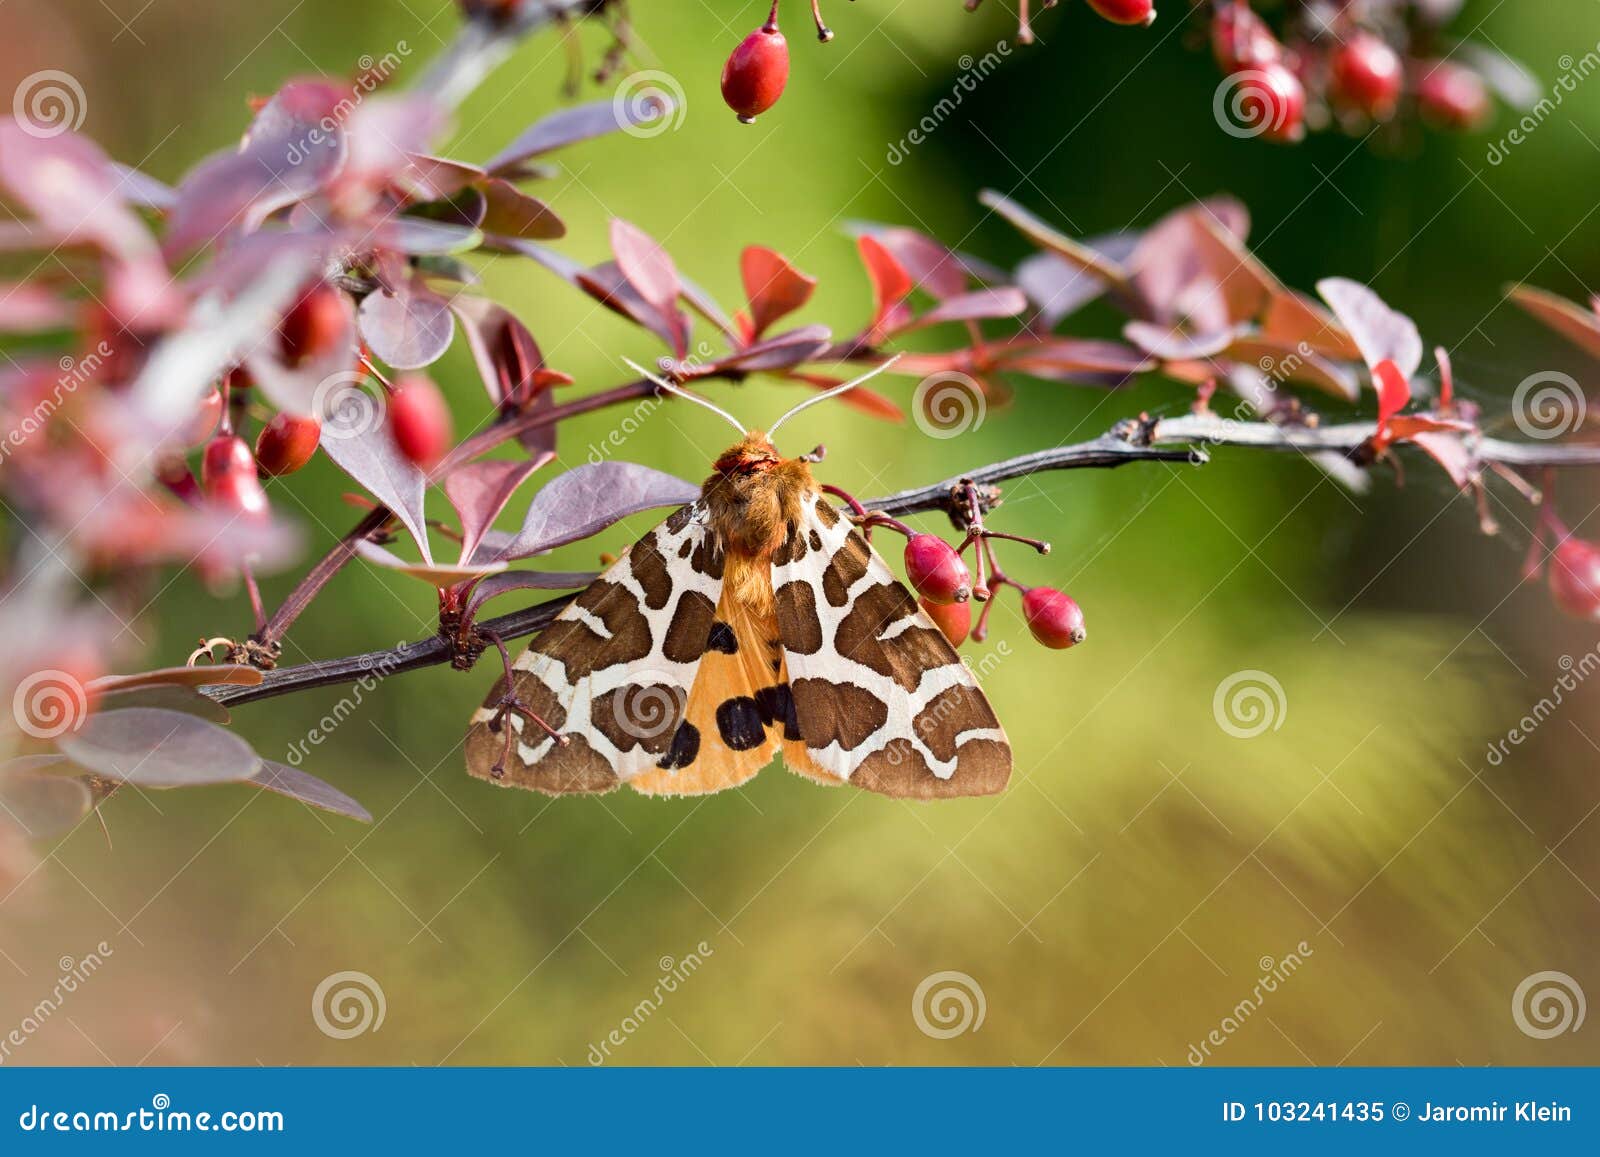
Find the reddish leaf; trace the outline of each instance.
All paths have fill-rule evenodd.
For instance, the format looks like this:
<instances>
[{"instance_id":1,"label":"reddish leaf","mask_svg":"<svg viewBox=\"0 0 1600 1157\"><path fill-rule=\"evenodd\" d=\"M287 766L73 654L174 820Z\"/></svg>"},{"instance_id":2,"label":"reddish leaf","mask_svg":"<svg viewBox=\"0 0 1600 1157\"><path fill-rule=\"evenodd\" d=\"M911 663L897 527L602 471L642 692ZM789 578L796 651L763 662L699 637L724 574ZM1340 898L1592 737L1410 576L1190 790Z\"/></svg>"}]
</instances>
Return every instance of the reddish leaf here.
<instances>
[{"instance_id":1,"label":"reddish leaf","mask_svg":"<svg viewBox=\"0 0 1600 1157\"><path fill-rule=\"evenodd\" d=\"M667 322L675 352L681 357L687 352L687 323L678 306L681 286L675 265L658 242L625 220L613 219L610 229L610 239L618 270L644 302Z\"/></svg>"},{"instance_id":2,"label":"reddish leaf","mask_svg":"<svg viewBox=\"0 0 1600 1157\"><path fill-rule=\"evenodd\" d=\"M396 175L395 182L415 201L422 202L448 200L487 177L481 168L462 162L423 153L412 153L408 159L409 164Z\"/></svg>"},{"instance_id":3,"label":"reddish leaf","mask_svg":"<svg viewBox=\"0 0 1600 1157\"><path fill-rule=\"evenodd\" d=\"M270 761L264 761L259 774L249 781L250 785L282 795L320 809L367 823L373 819L370 813L355 800L326 782L290 766Z\"/></svg>"},{"instance_id":4,"label":"reddish leaf","mask_svg":"<svg viewBox=\"0 0 1600 1157\"><path fill-rule=\"evenodd\" d=\"M1329 361L1313 352L1307 353L1298 345L1247 334L1234 340L1220 355L1229 361L1253 364L1270 378L1281 383L1296 382L1313 386L1339 398L1353 402L1359 397L1360 385L1356 375L1346 367Z\"/></svg>"},{"instance_id":5,"label":"reddish leaf","mask_svg":"<svg viewBox=\"0 0 1600 1157\"><path fill-rule=\"evenodd\" d=\"M467 600L467 612L475 615L480 607L489 600L514 590L525 589L557 590L586 588L599 576L599 572L549 572L525 570L513 570L491 575L474 586Z\"/></svg>"},{"instance_id":6,"label":"reddish leaf","mask_svg":"<svg viewBox=\"0 0 1600 1157\"><path fill-rule=\"evenodd\" d=\"M831 334L827 327L818 325L784 332L765 341L758 342L714 363L716 369L735 369L750 372L782 370L805 363L816 358L831 346Z\"/></svg>"},{"instance_id":7,"label":"reddish leaf","mask_svg":"<svg viewBox=\"0 0 1600 1157\"><path fill-rule=\"evenodd\" d=\"M257 686L266 678L261 670L247 665L206 664L158 669L133 674L110 676L92 681L87 687L98 694L158 686L200 687L205 686Z\"/></svg>"},{"instance_id":8,"label":"reddish leaf","mask_svg":"<svg viewBox=\"0 0 1600 1157\"><path fill-rule=\"evenodd\" d=\"M528 507L521 530L496 556L505 559L525 558L595 534L630 515L648 509L689 504L698 498L700 488L673 476L642 466L617 461L580 466L559 475L539 491Z\"/></svg>"},{"instance_id":9,"label":"reddish leaf","mask_svg":"<svg viewBox=\"0 0 1600 1157\"><path fill-rule=\"evenodd\" d=\"M25 333L65 327L73 322L77 315L77 310L70 302L42 286L28 282L15 283L0 283L0 333Z\"/></svg>"},{"instance_id":10,"label":"reddish leaf","mask_svg":"<svg viewBox=\"0 0 1600 1157\"><path fill-rule=\"evenodd\" d=\"M1525 285L1514 285L1507 288L1507 295L1520 307L1594 358L1600 359L1600 316L1554 294Z\"/></svg>"},{"instance_id":11,"label":"reddish leaf","mask_svg":"<svg viewBox=\"0 0 1600 1157\"><path fill-rule=\"evenodd\" d=\"M873 286L874 308L871 329L875 332L885 331L892 320L891 316L912 290L913 283L909 274L893 255L872 236L863 236L857 239L858 250Z\"/></svg>"},{"instance_id":12,"label":"reddish leaf","mask_svg":"<svg viewBox=\"0 0 1600 1157\"><path fill-rule=\"evenodd\" d=\"M1151 356L1170 361L1212 358L1231 346L1235 336L1231 328L1205 333L1186 333L1174 326L1133 320L1124 325L1123 334L1130 342Z\"/></svg>"},{"instance_id":13,"label":"reddish leaf","mask_svg":"<svg viewBox=\"0 0 1600 1157\"><path fill-rule=\"evenodd\" d=\"M505 569L506 562L490 561L479 564L418 563L407 560L370 541L361 541L354 546L354 553L369 563L407 575L440 589L452 587L464 581L491 575Z\"/></svg>"},{"instance_id":14,"label":"reddish leaf","mask_svg":"<svg viewBox=\"0 0 1600 1157\"><path fill-rule=\"evenodd\" d=\"M1021 289L1009 286L983 288L945 298L938 306L917 318L908 328L917 329L948 322L1014 317L1028 307L1027 297Z\"/></svg>"},{"instance_id":15,"label":"reddish leaf","mask_svg":"<svg viewBox=\"0 0 1600 1157\"><path fill-rule=\"evenodd\" d=\"M915 287L940 301L967 292L970 277L969 271L962 258L937 241L913 229L895 226L868 228L866 233L874 238L894 257L913 279Z\"/></svg>"},{"instance_id":16,"label":"reddish leaf","mask_svg":"<svg viewBox=\"0 0 1600 1157\"><path fill-rule=\"evenodd\" d=\"M979 195L980 202L998 214L1040 248L1054 253L1073 266L1090 272L1110 284L1124 284L1128 279L1128 273L1121 264L1062 234L1008 197L993 190L985 189Z\"/></svg>"},{"instance_id":17,"label":"reddish leaf","mask_svg":"<svg viewBox=\"0 0 1600 1157\"><path fill-rule=\"evenodd\" d=\"M1318 291L1350 334L1370 369L1376 372L1379 363L1386 360L1393 362L1401 377L1410 380L1422 365L1423 343L1415 325L1410 318L1393 310L1366 286L1341 278L1330 278L1317 282Z\"/></svg>"},{"instance_id":18,"label":"reddish leaf","mask_svg":"<svg viewBox=\"0 0 1600 1157\"><path fill-rule=\"evenodd\" d=\"M566 234L566 226L550 207L538 199L523 193L508 182L497 178L491 178L478 186L486 201L486 212L481 222L482 231L493 236L540 240L558 239Z\"/></svg>"},{"instance_id":19,"label":"reddish leaf","mask_svg":"<svg viewBox=\"0 0 1600 1157\"><path fill-rule=\"evenodd\" d=\"M1387 430L1391 419L1402 411L1411 400L1412 392L1409 380L1390 359L1384 359L1372 368L1379 395L1379 407L1377 424L1380 431Z\"/></svg>"},{"instance_id":20,"label":"reddish leaf","mask_svg":"<svg viewBox=\"0 0 1600 1157\"><path fill-rule=\"evenodd\" d=\"M54 241L92 243L125 260L153 258L157 246L141 219L123 201L120 175L97 145L71 131L52 137L35 136L15 120L0 118L0 187L33 216Z\"/></svg>"},{"instance_id":21,"label":"reddish leaf","mask_svg":"<svg viewBox=\"0 0 1600 1157\"><path fill-rule=\"evenodd\" d=\"M680 358L687 352L682 343L687 327L685 320L676 310L672 316L663 314L645 300L624 276L615 262L608 262L575 273L573 280L579 287L602 304L660 337Z\"/></svg>"},{"instance_id":22,"label":"reddish leaf","mask_svg":"<svg viewBox=\"0 0 1600 1157\"><path fill-rule=\"evenodd\" d=\"M365 297L360 308L360 328L363 339L374 354L396 369L418 369L433 363L448 349L454 333L454 322L448 303L417 278L403 283L392 294L376 291Z\"/></svg>"},{"instance_id":23,"label":"reddish leaf","mask_svg":"<svg viewBox=\"0 0 1600 1157\"><path fill-rule=\"evenodd\" d=\"M778 252L759 246L749 246L741 252L740 267L744 290L751 307L752 333L758 336L779 319L803 307L809 300L817 284L816 279L799 272Z\"/></svg>"},{"instance_id":24,"label":"reddish leaf","mask_svg":"<svg viewBox=\"0 0 1600 1157\"><path fill-rule=\"evenodd\" d=\"M261 760L247 743L232 733L196 716L163 709L142 707L100 712L90 716L78 730L57 738L57 746L72 761L100 777L154 789L248 780L260 770Z\"/></svg>"},{"instance_id":25,"label":"reddish leaf","mask_svg":"<svg viewBox=\"0 0 1600 1157\"><path fill-rule=\"evenodd\" d=\"M1474 471L1473 458L1460 434L1452 432L1439 432L1418 429L1406 432L1402 437L1420 448L1431 457L1445 470L1458 489L1466 489L1471 483ZM1406 423L1417 419L1399 418L1390 427L1398 432Z\"/></svg>"},{"instance_id":26,"label":"reddish leaf","mask_svg":"<svg viewBox=\"0 0 1600 1157\"><path fill-rule=\"evenodd\" d=\"M1295 291L1285 290L1272 296L1261 319L1261 336L1281 345L1299 347L1302 343L1316 354L1342 361L1362 360L1360 349L1334 317L1314 301Z\"/></svg>"},{"instance_id":27,"label":"reddish leaf","mask_svg":"<svg viewBox=\"0 0 1600 1157\"><path fill-rule=\"evenodd\" d=\"M452 471L445 479L444 489L459 518L463 535L460 558L470 560L484 536L516 491L544 462L537 460L485 460L466 464Z\"/></svg>"}]
</instances>

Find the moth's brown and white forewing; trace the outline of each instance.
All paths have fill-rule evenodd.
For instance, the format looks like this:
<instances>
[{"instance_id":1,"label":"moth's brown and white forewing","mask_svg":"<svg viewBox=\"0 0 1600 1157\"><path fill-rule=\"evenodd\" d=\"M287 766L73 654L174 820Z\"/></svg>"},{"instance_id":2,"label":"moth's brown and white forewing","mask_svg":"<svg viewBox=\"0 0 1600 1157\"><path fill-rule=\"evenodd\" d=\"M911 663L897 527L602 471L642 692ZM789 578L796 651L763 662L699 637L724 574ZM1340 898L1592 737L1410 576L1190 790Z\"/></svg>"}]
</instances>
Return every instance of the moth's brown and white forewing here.
<instances>
[{"instance_id":1,"label":"moth's brown and white forewing","mask_svg":"<svg viewBox=\"0 0 1600 1157\"><path fill-rule=\"evenodd\" d=\"M988 794L1001 790L1009 777L1012 756L1004 731L969 670L940 631L858 531L815 492L803 498L800 518L773 559L772 575L777 619L805 754L824 772L862 787L892 795L925 798Z\"/></svg>"},{"instance_id":2,"label":"moth's brown and white forewing","mask_svg":"<svg viewBox=\"0 0 1600 1157\"><path fill-rule=\"evenodd\" d=\"M607 791L660 763L674 742L711 630L722 587L724 555L710 528L703 502L681 508L638 542L559 614L514 663L511 694L568 740L563 745L517 713L504 714L500 725L515 732L506 760L506 738L491 728L506 683L502 678L473 719L466 743L469 771L481 778L553 793Z\"/></svg>"}]
</instances>

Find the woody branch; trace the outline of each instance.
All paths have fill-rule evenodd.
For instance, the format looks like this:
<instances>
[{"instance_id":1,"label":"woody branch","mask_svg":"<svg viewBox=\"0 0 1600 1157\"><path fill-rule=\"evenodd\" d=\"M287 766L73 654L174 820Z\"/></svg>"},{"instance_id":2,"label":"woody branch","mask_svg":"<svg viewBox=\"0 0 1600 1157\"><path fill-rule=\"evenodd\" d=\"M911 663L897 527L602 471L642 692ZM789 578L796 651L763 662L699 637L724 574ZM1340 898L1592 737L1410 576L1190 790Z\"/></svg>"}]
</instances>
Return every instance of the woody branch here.
<instances>
[{"instance_id":1,"label":"woody branch","mask_svg":"<svg viewBox=\"0 0 1600 1157\"><path fill-rule=\"evenodd\" d=\"M1373 423L1286 427L1266 422L1242 422L1205 414L1189 414L1165 419L1128 419L1096 439L1023 455L978 467L935 484L862 501L867 510L896 516L924 512L960 513L954 506L956 492L964 482L983 487L1034 474L1068 469L1111 468L1142 461L1206 464L1209 446L1273 451L1359 453L1377 431ZM387 649L267 671L261 685L213 687L207 691L218 703L234 706L320 687L353 682L379 671L383 676L452 662L454 645L439 635ZM1479 463L1523 467L1600 466L1600 446L1530 444L1481 437L1474 448ZM573 596L562 596L479 623L479 629L504 640L532 635L550 623Z\"/></svg>"}]
</instances>

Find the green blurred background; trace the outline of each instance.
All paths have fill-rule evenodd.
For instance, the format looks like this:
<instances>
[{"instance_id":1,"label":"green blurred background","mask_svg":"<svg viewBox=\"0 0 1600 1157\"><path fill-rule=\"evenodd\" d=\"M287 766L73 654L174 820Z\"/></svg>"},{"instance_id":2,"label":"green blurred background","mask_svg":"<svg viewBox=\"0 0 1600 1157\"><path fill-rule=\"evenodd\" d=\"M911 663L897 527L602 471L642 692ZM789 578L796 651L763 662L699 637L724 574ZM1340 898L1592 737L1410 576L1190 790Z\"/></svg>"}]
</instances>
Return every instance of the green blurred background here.
<instances>
[{"instance_id":1,"label":"green blurred background","mask_svg":"<svg viewBox=\"0 0 1600 1157\"><path fill-rule=\"evenodd\" d=\"M1014 785L1001 797L923 807L812 785L773 767L740 791L694 800L548 798L494 790L465 776L458 742L494 671L408 673L370 692L307 765L371 807L370 830L243 788L117 797L106 810L114 847L86 823L0 906L0 1031L21 1018L54 984L58 959L110 944L108 963L9 1063L587 1063L614 1029L613 1063L1180 1064L1292 952L1300 968L1210 1054L1217 1064L1572 1063L1600 1061L1596 1027L1539 1040L1516 1027L1511 994L1529 974L1556 969L1600 995L1599 688L1584 687L1499 767L1484 756L1598 637L1516 582L1527 507L1499 490L1502 539L1479 537L1471 506L1415 461L1403 490L1381 471L1370 496L1347 496L1300 459L1221 451L1205 470L1140 466L1019 481L995 525L1055 542L1048 559L1007 555L1019 576L1065 588L1085 606L1091 639L1069 654L1034 647L1008 600L988 646L972 649L1018 754ZM1500 167L1484 161L1491 136L1408 133L1371 145L1326 135L1291 150L1225 137L1212 120L1213 64L1186 46L1175 0L1152 31L1115 29L1073 3L1038 18L1042 44L1016 50L903 165L885 155L976 56L1015 33L1004 3L967 15L956 0L828 5L836 42L814 44L800 3L786 4L795 64L787 96L752 129L737 124L716 93L722 57L765 13L758 0L636 1L637 67L665 70L682 86L688 114L676 132L576 146L542 189L571 227L563 252L599 261L608 216L624 216L665 241L687 273L730 305L738 303L737 254L749 242L775 246L822 282L802 320L854 331L869 295L841 223L859 217L912 224L1006 264L1027 250L974 196L993 185L1078 236L1138 226L1195 197L1231 190L1253 209L1258 252L1292 286L1335 273L1367 281L1454 353L1468 392L1500 407L1527 373L1560 368L1593 385L1594 369L1499 302L1503 283L1524 279L1579 299L1600 284L1600 88L1579 91ZM170 181L242 130L246 100L299 73L346 73L407 43L410 71L438 52L457 20L445 0L214 4L168 0L10 0L0 11L0 81L61 67L85 84L89 131L117 157ZM937 440L824 406L795 421L791 446L828 442L827 479L864 495L931 481L984 461L1094 435L1121 416L1184 404L1181 390L1155 380L1116 396L1020 380L1015 404L957 440ZM647 338L529 264L499 260L485 280L582 388L620 381L616 359L657 353ZM286 662L386 646L428 632L434 595L411 580L352 567L292 632ZM558 103L566 57L550 34L528 43L461 109L453 154L480 159ZM1482 0L1457 24L1524 60L1547 82L1600 41L1600 12L1586 0L1512 6ZM714 417L671 406L628 440L620 456L698 479L728 437ZM148 622L162 661L180 661L197 636L245 632L248 610L179 579ZM369 974L385 994L382 1029L342 1040L320 1032L310 1009L319 982L345 969ZM1230 737L1212 715L1217 685L1243 669L1269 672L1285 691L1279 727L1251 740ZM268 756L285 752L346 694L326 689L236 710L235 725ZM944 971L983 995L983 1026L945 1039L922 1032L913 1011L918 985ZM293 481L316 550L350 522L342 477L322 461ZM799 400L794 388L760 384L712 393L754 423ZM460 341L437 371L464 419L481 397ZM618 420L601 413L563 428L563 462L577 464ZM645 518L552 560L576 568L628 542ZM627 1019L693 953L699 969L631 1028ZM1594 507L1593 482L1568 479L1558 498L1572 524ZM1110 335L1116 319L1096 308L1071 325Z\"/></svg>"}]
</instances>

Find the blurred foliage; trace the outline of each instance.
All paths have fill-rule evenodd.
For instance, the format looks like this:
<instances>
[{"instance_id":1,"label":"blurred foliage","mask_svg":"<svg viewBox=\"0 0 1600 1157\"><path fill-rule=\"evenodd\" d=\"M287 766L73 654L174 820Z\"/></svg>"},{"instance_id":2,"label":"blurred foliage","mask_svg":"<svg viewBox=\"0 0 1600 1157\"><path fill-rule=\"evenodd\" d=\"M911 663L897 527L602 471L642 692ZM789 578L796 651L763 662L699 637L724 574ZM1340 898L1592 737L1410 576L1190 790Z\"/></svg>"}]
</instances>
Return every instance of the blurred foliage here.
<instances>
[{"instance_id":1,"label":"blurred foliage","mask_svg":"<svg viewBox=\"0 0 1600 1157\"><path fill-rule=\"evenodd\" d=\"M1028 479L1011 487L996 526L1053 539L1048 559L1008 556L1020 577L1067 588L1087 610L1090 641L1068 654L1033 647L1010 601L976 661L1017 749L1017 779L1003 797L922 807L807 784L773 767L740 792L684 801L502 794L464 777L458 740L493 671L408 673L372 691L306 764L363 800L379 820L366 830L245 789L125 795L106 809L113 847L91 823L64 840L0 907L0 1031L49 991L58 958L109 941L115 956L13 1062L582 1063L671 967L706 941L705 964L611 1054L617 1063L1178 1063L1251 992L1263 964L1309 945L1302 969L1213 1054L1215 1063L1594 1063L1593 1031L1541 1042L1518 1032L1507 1005L1523 976L1557 968L1600 995L1595 689L1586 688L1498 768L1484 754L1556 681L1558 656L1594 647L1595 629L1557 620L1542 593L1516 590L1525 507L1503 506L1504 542L1480 539L1470 507L1417 465L1403 490L1381 472L1370 497L1345 496L1303 460L1222 453L1204 470L1147 466ZM1498 168L1482 159L1492 135L1358 141L1323 136L1292 150L1226 138L1211 121L1212 65L1174 18L1145 33L1108 27L1074 4L1039 19L1043 43L1015 51L903 165L885 153L953 83L962 53L981 54L1013 29L1003 6L835 4L833 45L796 34L790 92L754 129L737 124L716 96L721 59L766 5L717 0L687 7L635 0L641 67L665 69L684 87L689 116L675 133L579 146L544 192L571 226L564 252L598 260L608 216L628 217L666 242L687 274L733 304L742 245L770 244L822 281L802 320L853 329L870 302L843 224L852 219L899 220L994 260L1020 257L1024 245L974 201L991 184L1077 235L1138 226L1192 198L1229 189L1253 208L1259 253L1293 286L1336 273L1368 281L1452 350L1469 389L1492 405L1533 369L1586 368L1498 302L1502 282L1525 279L1576 297L1600 282L1600 228L1591 190L1600 101L1571 101ZM90 131L122 158L169 180L241 129L246 96L407 43L412 67L436 52L456 21L444 0L326 4L14 0L0 9L0 80L62 66L86 84ZM1017 402L958 440L938 441L819 406L789 427L793 446L828 443L827 479L865 496L948 476L968 465L1095 434L1123 415L1184 405L1181 391L1153 381L1117 396L1020 381ZM592 387L619 381L618 358L655 354L639 333L524 261L496 260L486 284L532 326L550 363ZM290 635L286 663L384 646L431 630L433 594L401 576L350 569ZM458 156L485 156L557 101L567 58L550 35L531 41L460 111ZM1600 41L1592 4L1559 0L1574 19L1530 19L1516 7L1474 2L1462 21L1553 80L1557 58ZM621 455L697 479L727 437L714 417L669 406L626 443ZM197 636L245 629L243 599L217 604L180 578L139 627L164 659L181 658ZM382 1031L345 1041L319 1033L307 1007L319 980L345 968L375 976L388 999ZM918 982L942 969L969 973L987 998L983 1028L947 1041L924 1036L911 1013ZM1246 741L1219 730L1211 706L1218 682L1243 668L1272 672L1288 704L1276 730ZM288 750L346 694L330 689L238 710L235 721L265 754ZM342 478L323 461L294 482L321 547L350 523ZM715 396L753 424L797 401L794 389L756 382ZM596 413L563 429L563 463L578 464L619 418ZM438 370L462 412L477 399L469 360L459 347ZM583 568L645 526L639 520L550 561ZM1577 520L1593 484L1571 483L1560 496Z\"/></svg>"}]
</instances>

